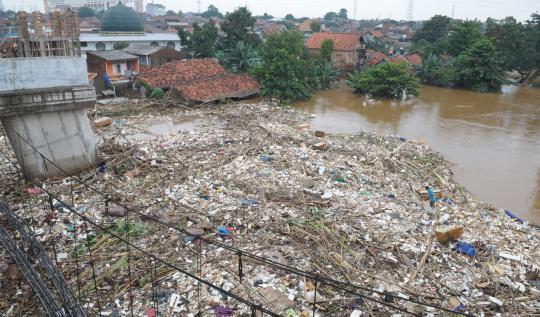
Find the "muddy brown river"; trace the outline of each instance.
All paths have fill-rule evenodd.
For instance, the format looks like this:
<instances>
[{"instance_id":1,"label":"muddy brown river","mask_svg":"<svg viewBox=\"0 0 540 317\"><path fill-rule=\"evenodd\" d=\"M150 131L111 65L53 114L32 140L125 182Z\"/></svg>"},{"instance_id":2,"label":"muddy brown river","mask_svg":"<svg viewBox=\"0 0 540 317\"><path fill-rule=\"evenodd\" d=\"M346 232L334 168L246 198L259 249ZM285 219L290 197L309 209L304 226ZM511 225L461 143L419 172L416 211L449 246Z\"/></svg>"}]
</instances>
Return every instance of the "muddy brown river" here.
<instances>
[{"instance_id":1,"label":"muddy brown river","mask_svg":"<svg viewBox=\"0 0 540 317\"><path fill-rule=\"evenodd\" d=\"M430 87L422 87L420 97L407 101L369 101L361 95L353 94L349 88L344 86L333 90L318 93L309 101L296 104L295 107L311 112L315 115L312 124L312 128L332 133L353 134L362 131L371 131L402 136L407 138L424 140L436 150L442 152L446 158L456 164L453 169L457 180L479 199L510 210L535 223L540 225L540 89L514 86L505 86L502 94L485 94L468 91Z\"/></svg>"}]
</instances>

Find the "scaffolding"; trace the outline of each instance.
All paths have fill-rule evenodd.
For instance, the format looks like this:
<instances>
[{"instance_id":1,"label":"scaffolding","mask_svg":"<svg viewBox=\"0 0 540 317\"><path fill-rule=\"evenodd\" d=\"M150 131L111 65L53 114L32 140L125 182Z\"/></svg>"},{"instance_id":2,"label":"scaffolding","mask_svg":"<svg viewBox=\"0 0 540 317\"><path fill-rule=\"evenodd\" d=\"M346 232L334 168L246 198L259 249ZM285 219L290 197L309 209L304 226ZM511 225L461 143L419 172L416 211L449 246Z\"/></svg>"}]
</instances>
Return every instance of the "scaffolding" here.
<instances>
[{"instance_id":1,"label":"scaffolding","mask_svg":"<svg viewBox=\"0 0 540 317\"><path fill-rule=\"evenodd\" d=\"M17 17L17 25L13 26L18 30L17 36L13 36L13 32L7 32L0 40L0 58L48 57L53 56L81 56L79 37L80 34L78 12L68 11L62 14L58 12L54 13L50 22L52 29L51 33L44 32L45 27L42 22L41 12L32 12L32 18L33 22L31 28L28 22L28 16L26 12L18 12Z\"/></svg>"}]
</instances>

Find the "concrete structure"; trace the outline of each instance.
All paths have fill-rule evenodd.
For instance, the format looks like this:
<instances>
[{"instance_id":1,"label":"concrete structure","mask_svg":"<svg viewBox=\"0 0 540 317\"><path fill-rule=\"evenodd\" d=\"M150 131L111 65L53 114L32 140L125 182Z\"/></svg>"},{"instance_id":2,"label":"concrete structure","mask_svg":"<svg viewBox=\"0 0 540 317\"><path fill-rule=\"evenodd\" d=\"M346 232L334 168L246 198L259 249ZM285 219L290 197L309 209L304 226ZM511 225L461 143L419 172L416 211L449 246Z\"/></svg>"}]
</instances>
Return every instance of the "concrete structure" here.
<instances>
[{"instance_id":1,"label":"concrete structure","mask_svg":"<svg viewBox=\"0 0 540 317\"><path fill-rule=\"evenodd\" d=\"M95 51L87 53L87 64L89 72L96 73L101 77L107 75L112 82L124 79L140 72L139 65L139 58L136 56L125 52L121 50L112 50L108 51Z\"/></svg>"},{"instance_id":2,"label":"concrete structure","mask_svg":"<svg viewBox=\"0 0 540 317\"><path fill-rule=\"evenodd\" d=\"M18 12L18 25L21 31L21 38L7 38L0 53L0 120L26 177L46 177L64 174L53 165L59 165L62 170L73 173L96 163L98 158L96 142L91 130L86 108L95 106L95 90L89 86L85 60L79 56L78 37L78 20L71 11L64 14L55 11L52 18L53 32L51 37L38 32L30 36L26 12ZM39 31L40 17L37 12L34 16L34 28Z\"/></svg>"},{"instance_id":3,"label":"concrete structure","mask_svg":"<svg viewBox=\"0 0 540 317\"><path fill-rule=\"evenodd\" d=\"M86 109L95 105L95 90L89 87L85 61L79 57L38 57L36 58L20 58L0 59L0 93L0 117L12 146L26 176L31 177L46 177L63 174L41 157L36 150L71 174L95 164L98 158L96 142L92 133Z\"/></svg>"},{"instance_id":4,"label":"concrete structure","mask_svg":"<svg viewBox=\"0 0 540 317\"><path fill-rule=\"evenodd\" d=\"M144 46L133 45L123 49L123 51L136 56L139 58L139 65L148 66L159 66L165 64L174 60L179 60L184 59L184 54L180 52L170 48L166 47L157 47L148 45Z\"/></svg>"},{"instance_id":5,"label":"concrete structure","mask_svg":"<svg viewBox=\"0 0 540 317\"><path fill-rule=\"evenodd\" d=\"M80 33L80 39L82 55L85 56L86 52L89 51L112 50L115 43L120 42L126 42L130 45L148 45L172 48L180 52L181 48L181 43L178 34L174 33L132 33L120 34L122 33L114 34L97 34L85 33L87 34Z\"/></svg>"},{"instance_id":6,"label":"concrete structure","mask_svg":"<svg viewBox=\"0 0 540 317\"><path fill-rule=\"evenodd\" d=\"M166 8L164 5L160 4L151 3L147 3L146 8L146 13L150 14L152 16L164 16L166 12Z\"/></svg>"},{"instance_id":7,"label":"concrete structure","mask_svg":"<svg viewBox=\"0 0 540 317\"><path fill-rule=\"evenodd\" d=\"M141 13L143 12L143 0L44 0L45 12L62 12L68 9L77 9L83 7L88 7L97 10L106 10L112 7L117 5L120 1L126 6Z\"/></svg>"}]
</instances>

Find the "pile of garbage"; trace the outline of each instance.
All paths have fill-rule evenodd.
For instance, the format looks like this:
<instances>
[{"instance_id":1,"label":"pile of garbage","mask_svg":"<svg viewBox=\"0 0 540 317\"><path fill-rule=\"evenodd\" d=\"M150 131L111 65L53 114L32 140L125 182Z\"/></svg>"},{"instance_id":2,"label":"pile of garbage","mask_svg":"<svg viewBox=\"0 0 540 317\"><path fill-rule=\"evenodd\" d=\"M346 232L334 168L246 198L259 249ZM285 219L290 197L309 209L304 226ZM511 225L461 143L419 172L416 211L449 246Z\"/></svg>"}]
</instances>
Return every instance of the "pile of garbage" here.
<instances>
[{"instance_id":1,"label":"pile of garbage","mask_svg":"<svg viewBox=\"0 0 540 317\"><path fill-rule=\"evenodd\" d=\"M265 104L230 104L189 109L169 109L157 112L147 108L143 114L100 119L95 131L100 137L100 148L103 160L99 167L86 172L78 178L110 196L111 201L106 204L102 196L69 178L46 180L48 190L59 194L76 209L115 232L129 236L133 243L221 287L285 316L326 316L387 315L398 312L385 303L419 314L444 315L440 310L404 299L412 299L458 312L476 315L525 315L540 312L540 230L512 213L475 200L453 180L449 162L422 142L364 132L357 135L331 135L309 129L310 115L297 110ZM54 216L39 204L30 205L23 197L31 196L35 202L47 197L38 190L28 192L28 186L13 178L1 180L6 199L37 228L43 229L40 236L45 245L58 244L57 257L62 270L72 285L76 285L75 256L79 256L82 287L89 308L96 309L98 298L108 315L129 314L131 297L136 315L155 316L154 307L170 316L194 316L200 311L218 316L249 315L249 307L164 265L156 264L139 252L131 250L129 262L125 244L78 219L56 202ZM243 277L238 275L238 254L158 224L149 218L156 218L183 228L189 233L206 237L283 264L370 289L357 293L379 300L381 304L322 283L252 261L244 260ZM139 138L145 118L150 120L195 121L197 125L163 134L149 133L151 137ZM93 263L99 286L93 290L88 249L80 242L91 235ZM432 209L425 193L425 186L433 187L439 198ZM132 215L126 222L123 203L149 217ZM128 264L131 276L126 275Z\"/></svg>"}]
</instances>

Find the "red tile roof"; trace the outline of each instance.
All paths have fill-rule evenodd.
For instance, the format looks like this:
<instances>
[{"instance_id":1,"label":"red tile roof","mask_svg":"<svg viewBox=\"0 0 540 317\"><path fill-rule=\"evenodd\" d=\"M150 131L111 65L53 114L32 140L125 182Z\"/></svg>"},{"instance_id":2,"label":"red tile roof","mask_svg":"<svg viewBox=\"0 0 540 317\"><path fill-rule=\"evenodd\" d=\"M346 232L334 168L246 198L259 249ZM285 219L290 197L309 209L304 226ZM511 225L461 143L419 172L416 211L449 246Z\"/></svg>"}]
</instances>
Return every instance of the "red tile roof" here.
<instances>
[{"instance_id":1,"label":"red tile roof","mask_svg":"<svg viewBox=\"0 0 540 317\"><path fill-rule=\"evenodd\" d=\"M320 49L323 41L327 39L331 39L334 43L334 50L347 51L355 51L360 44L361 33L357 32L345 33L316 32L310 37L306 43L306 47L309 49Z\"/></svg>"},{"instance_id":2,"label":"red tile roof","mask_svg":"<svg viewBox=\"0 0 540 317\"><path fill-rule=\"evenodd\" d=\"M411 64L416 65L418 66L422 64L422 59L421 55L417 53L413 53L413 54L406 55L405 57Z\"/></svg>"},{"instance_id":3,"label":"red tile roof","mask_svg":"<svg viewBox=\"0 0 540 317\"><path fill-rule=\"evenodd\" d=\"M254 94L259 92L260 86L252 77L246 74L236 75L228 72L216 61L212 59L192 59L188 60L173 61L160 66L145 67L141 69L141 79L156 87L165 88L173 88L179 92L185 99L198 102L211 102L222 98L239 97L243 97Z\"/></svg>"},{"instance_id":4,"label":"red tile roof","mask_svg":"<svg viewBox=\"0 0 540 317\"><path fill-rule=\"evenodd\" d=\"M265 25L264 32L268 35L272 34L273 33L281 31L283 25L279 24L275 24L269 23Z\"/></svg>"},{"instance_id":5,"label":"red tile roof","mask_svg":"<svg viewBox=\"0 0 540 317\"><path fill-rule=\"evenodd\" d=\"M174 87L180 92L182 96L188 100L191 100L201 102L210 102L224 98L239 97L244 97L258 93L260 89L260 85L250 76L247 74L241 74L237 75L233 74L228 74L216 77L204 79L197 81L189 82L178 85Z\"/></svg>"},{"instance_id":6,"label":"red tile roof","mask_svg":"<svg viewBox=\"0 0 540 317\"><path fill-rule=\"evenodd\" d=\"M218 63L211 59L192 59L188 60L178 60L159 66L146 67L141 74L141 77L154 87L170 87L172 83L176 83L195 80L203 78L213 77L221 74L225 74L226 70Z\"/></svg>"},{"instance_id":7,"label":"red tile roof","mask_svg":"<svg viewBox=\"0 0 540 317\"><path fill-rule=\"evenodd\" d=\"M375 65L383 61L388 59L388 56L381 52L372 50L367 50L367 54L370 59L370 63L371 65Z\"/></svg>"},{"instance_id":8,"label":"red tile roof","mask_svg":"<svg viewBox=\"0 0 540 317\"><path fill-rule=\"evenodd\" d=\"M384 37L384 33L378 30L369 30L371 31L367 31L369 32L376 38L380 38Z\"/></svg>"},{"instance_id":9,"label":"red tile roof","mask_svg":"<svg viewBox=\"0 0 540 317\"><path fill-rule=\"evenodd\" d=\"M409 62L404 56L400 55L396 55L389 58L389 62L396 64L409 63Z\"/></svg>"}]
</instances>

